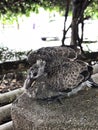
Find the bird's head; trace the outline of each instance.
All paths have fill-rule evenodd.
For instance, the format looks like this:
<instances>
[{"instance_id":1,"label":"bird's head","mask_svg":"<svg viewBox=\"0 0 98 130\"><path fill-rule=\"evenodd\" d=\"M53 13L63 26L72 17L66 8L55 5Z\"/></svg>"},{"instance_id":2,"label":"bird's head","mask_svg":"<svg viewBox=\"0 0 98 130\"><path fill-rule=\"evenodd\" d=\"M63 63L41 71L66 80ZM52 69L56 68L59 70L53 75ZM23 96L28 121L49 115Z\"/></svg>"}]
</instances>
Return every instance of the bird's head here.
<instances>
[{"instance_id":1,"label":"bird's head","mask_svg":"<svg viewBox=\"0 0 98 130\"><path fill-rule=\"evenodd\" d=\"M41 60L37 60L37 61L34 65L33 64L29 70L27 78L32 79L36 79L42 75L44 74L44 70L46 63L46 62L40 59Z\"/></svg>"},{"instance_id":2,"label":"bird's head","mask_svg":"<svg viewBox=\"0 0 98 130\"><path fill-rule=\"evenodd\" d=\"M37 60L36 63L31 66L28 72L27 77L24 84L24 88L28 89L29 88L33 85L31 84L34 84L36 80L38 80L42 77L44 77L41 75L44 75L44 70L46 63L45 61L41 60Z\"/></svg>"}]
</instances>

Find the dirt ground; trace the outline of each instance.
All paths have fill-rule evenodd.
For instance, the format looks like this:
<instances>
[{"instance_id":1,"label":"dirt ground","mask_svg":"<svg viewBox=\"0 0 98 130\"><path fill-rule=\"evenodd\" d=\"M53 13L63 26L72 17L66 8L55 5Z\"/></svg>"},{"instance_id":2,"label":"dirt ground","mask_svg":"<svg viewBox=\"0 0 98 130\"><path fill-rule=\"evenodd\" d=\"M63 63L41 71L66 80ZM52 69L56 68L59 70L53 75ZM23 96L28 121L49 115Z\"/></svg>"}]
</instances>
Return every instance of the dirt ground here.
<instances>
[{"instance_id":1,"label":"dirt ground","mask_svg":"<svg viewBox=\"0 0 98 130\"><path fill-rule=\"evenodd\" d=\"M2 93L14 90L14 89L21 88L23 86L25 78L26 78L26 74L24 73L7 73L9 74L1 75L0 76L0 93Z\"/></svg>"}]
</instances>

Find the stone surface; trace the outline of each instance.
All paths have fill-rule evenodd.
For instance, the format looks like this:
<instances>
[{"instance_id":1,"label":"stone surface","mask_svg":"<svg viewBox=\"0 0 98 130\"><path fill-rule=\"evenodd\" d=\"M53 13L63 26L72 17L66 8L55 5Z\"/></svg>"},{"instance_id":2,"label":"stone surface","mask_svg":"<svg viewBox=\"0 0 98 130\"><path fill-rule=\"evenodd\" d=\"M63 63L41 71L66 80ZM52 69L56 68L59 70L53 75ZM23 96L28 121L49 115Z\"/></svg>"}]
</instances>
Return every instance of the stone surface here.
<instances>
[{"instance_id":1,"label":"stone surface","mask_svg":"<svg viewBox=\"0 0 98 130\"><path fill-rule=\"evenodd\" d=\"M57 101L53 101L49 102L45 101L34 101L31 97L30 99L26 93L25 93L22 95L13 103L11 112L13 123L14 130L97 130L98 128L98 89L90 89L88 90L79 92L78 94L71 97L70 98L62 99L62 104Z\"/></svg>"}]
</instances>

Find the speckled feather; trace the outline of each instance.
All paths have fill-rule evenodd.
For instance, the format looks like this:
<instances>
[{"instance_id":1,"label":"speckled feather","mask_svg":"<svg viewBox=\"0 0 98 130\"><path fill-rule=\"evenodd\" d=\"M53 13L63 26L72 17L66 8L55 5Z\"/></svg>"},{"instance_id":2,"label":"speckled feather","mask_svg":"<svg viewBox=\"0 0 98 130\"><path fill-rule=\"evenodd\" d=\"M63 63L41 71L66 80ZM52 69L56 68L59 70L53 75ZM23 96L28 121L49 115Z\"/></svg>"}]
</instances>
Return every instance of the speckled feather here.
<instances>
[{"instance_id":1,"label":"speckled feather","mask_svg":"<svg viewBox=\"0 0 98 130\"><path fill-rule=\"evenodd\" d=\"M28 55L28 62L32 65L39 59L41 59L47 62L47 64L51 63L55 60L61 59L61 58L65 59L65 60L69 58L70 59L75 59L77 56L77 54L74 49L73 49L69 47L66 47L56 46L54 47L44 47L32 52Z\"/></svg>"},{"instance_id":2,"label":"speckled feather","mask_svg":"<svg viewBox=\"0 0 98 130\"><path fill-rule=\"evenodd\" d=\"M78 60L74 60L76 61L66 61L64 62L63 60L63 64L56 62L55 62L54 66L52 66L50 71L47 72L49 73L43 73L41 77L36 79L35 82L32 87L30 86L27 90L27 92L31 95L33 95L30 97L38 98L40 99L49 97L58 95L62 92L64 92L68 89L72 89L78 87L78 85L87 80L90 76L92 72L88 70L88 66L85 62ZM85 72L83 71L87 72L87 75L83 75L82 72ZM34 69L33 66L34 68L36 64L31 67Z\"/></svg>"}]
</instances>

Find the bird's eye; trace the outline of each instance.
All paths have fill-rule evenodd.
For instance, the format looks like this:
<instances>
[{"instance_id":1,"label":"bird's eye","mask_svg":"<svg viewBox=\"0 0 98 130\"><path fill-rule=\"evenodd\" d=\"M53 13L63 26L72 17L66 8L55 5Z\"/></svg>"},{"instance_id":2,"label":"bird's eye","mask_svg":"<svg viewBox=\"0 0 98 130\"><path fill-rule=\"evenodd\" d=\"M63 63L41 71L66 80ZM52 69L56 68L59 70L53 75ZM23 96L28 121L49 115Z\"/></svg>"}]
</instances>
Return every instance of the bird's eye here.
<instances>
[{"instance_id":1,"label":"bird's eye","mask_svg":"<svg viewBox=\"0 0 98 130\"><path fill-rule=\"evenodd\" d=\"M37 72L34 72L33 75L34 77L37 76Z\"/></svg>"}]
</instances>

